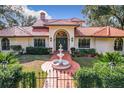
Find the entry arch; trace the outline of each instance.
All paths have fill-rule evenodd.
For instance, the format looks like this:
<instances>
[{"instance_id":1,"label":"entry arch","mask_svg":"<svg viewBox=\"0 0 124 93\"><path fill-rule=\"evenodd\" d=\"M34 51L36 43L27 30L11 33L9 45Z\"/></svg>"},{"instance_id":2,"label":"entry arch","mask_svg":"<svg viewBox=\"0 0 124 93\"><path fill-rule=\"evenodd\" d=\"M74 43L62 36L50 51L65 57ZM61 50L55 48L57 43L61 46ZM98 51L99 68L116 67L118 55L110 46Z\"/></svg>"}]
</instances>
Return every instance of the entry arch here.
<instances>
[{"instance_id":1,"label":"entry arch","mask_svg":"<svg viewBox=\"0 0 124 93\"><path fill-rule=\"evenodd\" d=\"M70 37L68 32L64 29L60 29L56 31L54 35L54 44L55 50L58 50L60 44L62 44L64 50L67 51L69 50L69 45L70 47L69 43L70 39L69 40Z\"/></svg>"}]
</instances>

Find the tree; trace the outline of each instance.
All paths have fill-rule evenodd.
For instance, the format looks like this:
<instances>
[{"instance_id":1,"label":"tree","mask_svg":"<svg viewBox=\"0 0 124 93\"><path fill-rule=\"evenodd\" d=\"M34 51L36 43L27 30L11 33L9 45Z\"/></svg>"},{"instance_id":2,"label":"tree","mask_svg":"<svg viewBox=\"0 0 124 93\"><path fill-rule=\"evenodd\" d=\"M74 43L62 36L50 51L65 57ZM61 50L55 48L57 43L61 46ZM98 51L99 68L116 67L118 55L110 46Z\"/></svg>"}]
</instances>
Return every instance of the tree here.
<instances>
[{"instance_id":1,"label":"tree","mask_svg":"<svg viewBox=\"0 0 124 93\"><path fill-rule=\"evenodd\" d=\"M34 22L36 22L36 17L30 15L26 16L24 12L25 12L24 8L25 10L24 6L19 5L21 6L19 6L9 5L1 5L0 8L0 29L7 27L11 27L15 25L24 26L29 26L33 25Z\"/></svg>"},{"instance_id":2,"label":"tree","mask_svg":"<svg viewBox=\"0 0 124 93\"><path fill-rule=\"evenodd\" d=\"M19 25L19 20L23 17L22 12L23 12L22 7L23 6L19 6L5 5L1 5L0 8L0 28L2 28L15 25L15 24L18 25Z\"/></svg>"},{"instance_id":3,"label":"tree","mask_svg":"<svg viewBox=\"0 0 124 93\"><path fill-rule=\"evenodd\" d=\"M31 26L35 23L37 18L33 16L29 15L30 16L25 16L23 17L21 25L24 26Z\"/></svg>"},{"instance_id":4,"label":"tree","mask_svg":"<svg viewBox=\"0 0 124 93\"><path fill-rule=\"evenodd\" d=\"M82 11L82 13L86 15L88 18L88 24L89 22L91 26L108 26L106 25L122 28L120 29L124 29L124 6L122 5L118 6L120 5L105 5L101 6L97 5L96 6L92 5L94 6L87 5Z\"/></svg>"}]
</instances>

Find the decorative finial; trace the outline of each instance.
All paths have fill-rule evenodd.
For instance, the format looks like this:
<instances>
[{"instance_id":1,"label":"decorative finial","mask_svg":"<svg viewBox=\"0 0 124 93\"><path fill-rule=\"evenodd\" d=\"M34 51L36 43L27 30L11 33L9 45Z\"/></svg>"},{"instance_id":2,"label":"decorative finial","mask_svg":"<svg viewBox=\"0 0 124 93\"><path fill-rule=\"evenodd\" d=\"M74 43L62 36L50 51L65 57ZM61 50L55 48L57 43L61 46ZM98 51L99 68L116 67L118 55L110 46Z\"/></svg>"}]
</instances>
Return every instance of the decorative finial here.
<instances>
[{"instance_id":1,"label":"decorative finial","mask_svg":"<svg viewBox=\"0 0 124 93\"><path fill-rule=\"evenodd\" d=\"M62 44L59 45L60 49L62 49Z\"/></svg>"}]
</instances>

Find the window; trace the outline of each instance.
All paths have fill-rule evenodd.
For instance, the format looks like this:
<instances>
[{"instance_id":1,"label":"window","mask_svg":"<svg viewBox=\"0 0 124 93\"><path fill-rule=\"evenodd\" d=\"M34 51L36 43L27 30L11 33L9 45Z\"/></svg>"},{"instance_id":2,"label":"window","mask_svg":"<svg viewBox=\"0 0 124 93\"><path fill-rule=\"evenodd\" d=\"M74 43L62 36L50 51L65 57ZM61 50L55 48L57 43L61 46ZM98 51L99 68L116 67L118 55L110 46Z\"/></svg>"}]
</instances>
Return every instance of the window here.
<instances>
[{"instance_id":1,"label":"window","mask_svg":"<svg viewBox=\"0 0 124 93\"><path fill-rule=\"evenodd\" d=\"M3 38L1 41L2 50L9 50L10 48L10 43L8 39L7 38Z\"/></svg>"},{"instance_id":2,"label":"window","mask_svg":"<svg viewBox=\"0 0 124 93\"><path fill-rule=\"evenodd\" d=\"M79 40L78 44L79 48L90 48L90 39L79 39Z\"/></svg>"},{"instance_id":3,"label":"window","mask_svg":"<svg viewBox=\"0 0 124 93\"><path fill-rule=\"evenodd\" d=\"M34 39L34 47L45 47L45 39Z\"/></svg>"},{"instance_id":4,"label":"window","mask_svg":"<svg viewBox=\"0 0 124 93\"><path fill-rule=\"evenodd\" d=\"M123 49L123 40L121 38L117 38L114 43L114 50L117 51L122 51Z\"/></svg>"}]
</instances>

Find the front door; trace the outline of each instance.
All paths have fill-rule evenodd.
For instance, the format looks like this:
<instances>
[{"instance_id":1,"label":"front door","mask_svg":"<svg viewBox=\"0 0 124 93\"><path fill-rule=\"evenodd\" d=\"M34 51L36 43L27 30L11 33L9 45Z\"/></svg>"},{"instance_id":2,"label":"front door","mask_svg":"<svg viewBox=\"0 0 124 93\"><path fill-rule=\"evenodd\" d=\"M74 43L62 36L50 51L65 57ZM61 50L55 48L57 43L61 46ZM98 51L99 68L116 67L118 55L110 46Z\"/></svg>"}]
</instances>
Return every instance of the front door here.
<instances>
[{"instance_id":1,"label":"front door","mask_svg":"<svg viewBox=\"0 0 124 93\"><path fill-rule=\"evenodd\" d=\"M56 38L56 50L60 49L59 48L60 43L61 44L63 49L63 50L67 51L67 38Z\"/></svg>"}]
</instances>

